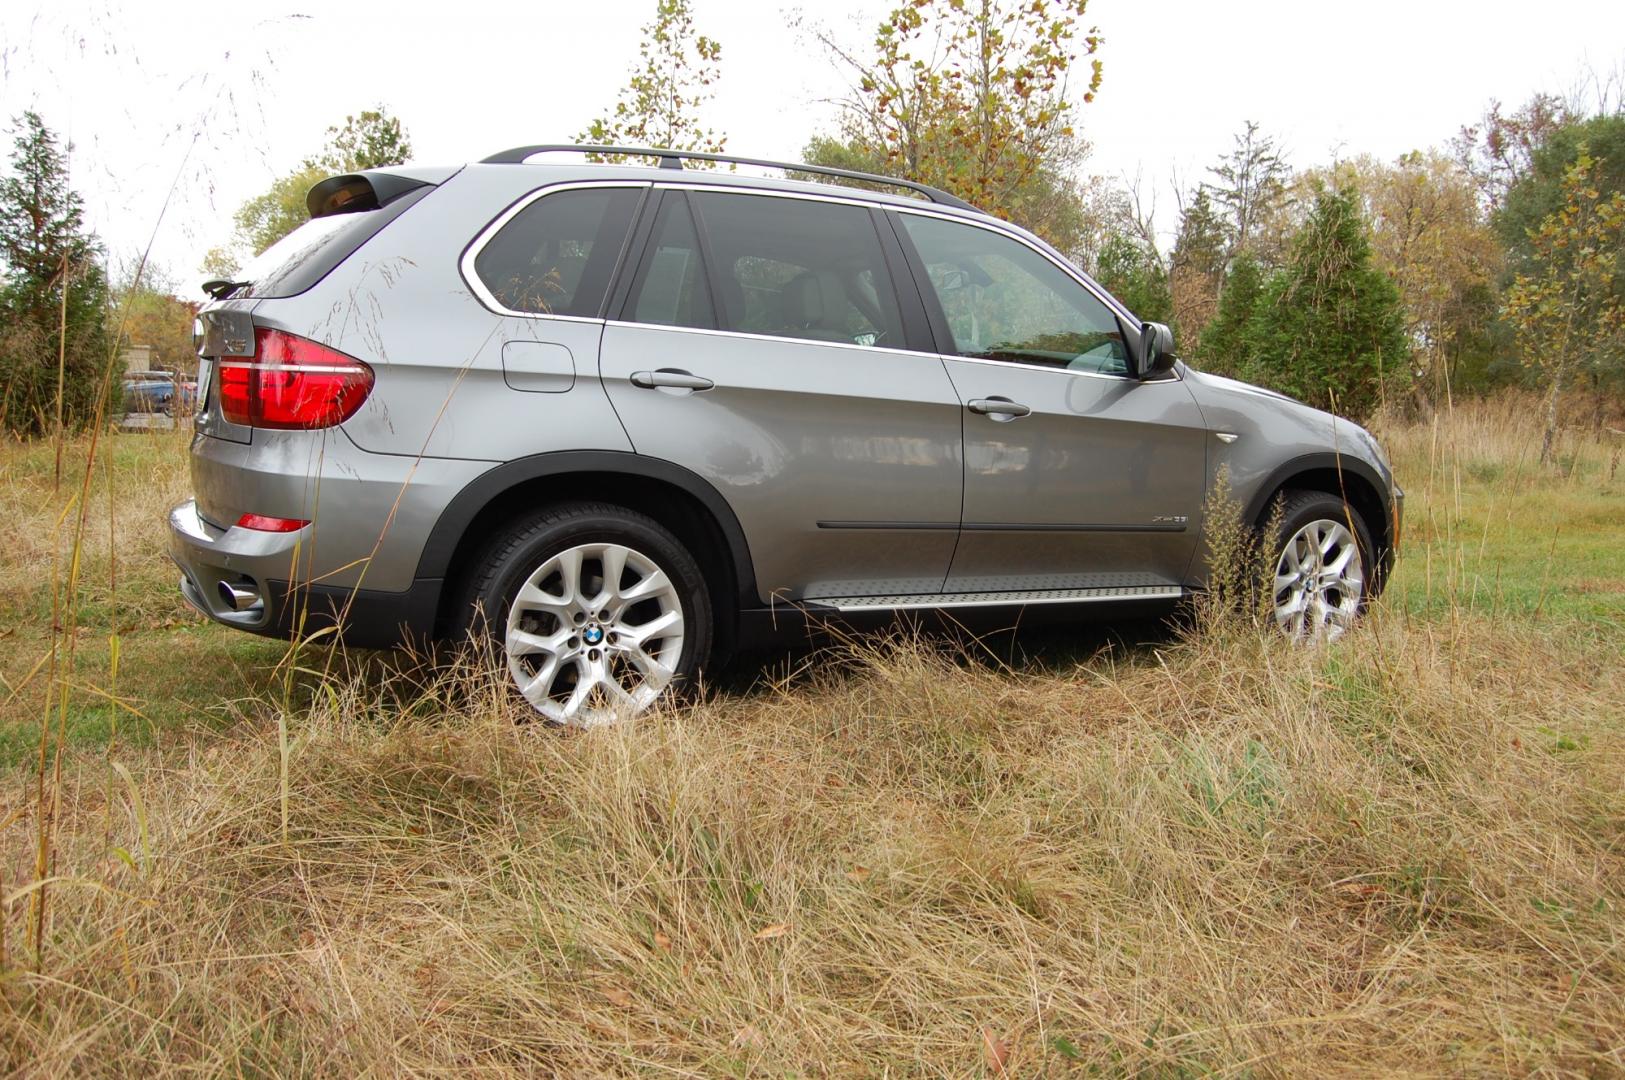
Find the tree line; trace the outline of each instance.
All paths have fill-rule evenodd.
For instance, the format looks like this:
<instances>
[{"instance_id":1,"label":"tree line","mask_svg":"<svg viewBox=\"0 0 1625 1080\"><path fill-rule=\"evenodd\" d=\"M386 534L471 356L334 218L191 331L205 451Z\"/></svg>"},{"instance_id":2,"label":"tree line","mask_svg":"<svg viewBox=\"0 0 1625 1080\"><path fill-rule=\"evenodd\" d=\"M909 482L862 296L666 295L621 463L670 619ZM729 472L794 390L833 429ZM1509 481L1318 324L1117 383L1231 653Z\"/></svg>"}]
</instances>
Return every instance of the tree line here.
<instances>
[{"instance_id":1,"label":"tree line","mask_svg":"<svg viewBox=\"0 0 1625 1080\"><path fill-rule=\"evenodd\" d=\"M1250 120L1197 182L1174 186L1175 227L1164 235L1141 184L1089 176L1085 113L1103 83L1102 34L1085 23L1089 0L908 0L886 14L869 40L856 47L817 27L807 31L846 83L827 128L808 136L802 160L929 183L1032 230L1113 292L1138 316L1172 325L1183 357L1204 370L1242 378L1359 417L1382 408L1426 412L1459 395L1513 385L1540 387L1547 395L1546 457L1566 401L1590 400L1596 416L1625 389L1625 282L1618 263L1625 240L1625 115L1616 99L1587 109L1543 93L1510 112L1497 103L1448 141L1386 162L1361 154L1295 170L1273 136ZM65 386L96 365L82 358L107 347L109 288L53 137L36 115L18 123L11 175L0 188L0 246L7 266L0 371L8 384L0 422L15 430L40 430L54 401L63 295L68 298ZM616 99L577 136L577 141L719 152L727 140L706 118L724 64L722 43L697 31L688 0L657 0L636 61ZM380 105L329 129L326 146L236 211L232 238L203 260L207 276L226 277L305 220L304 193L326 174L402 163L412 154L402 123ZM64 394L68 416L83 415L85 395L76 385Z\"/></svg>"}]
</instances>

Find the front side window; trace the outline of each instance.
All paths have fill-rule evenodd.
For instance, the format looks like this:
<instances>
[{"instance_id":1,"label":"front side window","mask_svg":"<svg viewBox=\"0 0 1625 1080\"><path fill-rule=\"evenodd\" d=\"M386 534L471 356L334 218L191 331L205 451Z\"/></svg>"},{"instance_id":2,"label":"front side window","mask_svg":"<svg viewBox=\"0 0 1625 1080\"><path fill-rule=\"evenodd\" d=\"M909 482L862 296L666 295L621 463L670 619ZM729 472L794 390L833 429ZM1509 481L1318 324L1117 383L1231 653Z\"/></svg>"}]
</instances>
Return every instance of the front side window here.
<instances>
[{"instance_id":1,"label":"front side window","mask_svg":"<svg viewBox=\"0 0 1625 1080\"><path fill-rule=\"evenodd\" d=\"M867 346L904 347L899 308L869 210L860 206L781 197L700 192L691 196L704 228L716 269L715 276L722 330Z\"/></svg>"},{"instance_id":2,"label":"front side window","mask_svg":"<svg viewBox=\"0 0 1625 1080\"><path fill-rule=\"evenodd\" d=\"M515 215L481 248L474 261L474 273L502 307L517 312L597 318L642 190L633 187L564 190L542 196Z\"/></svg>"},{"instance_id":3,"label":"front side window","mask_svg":"<svg viewBox=\"0 0 1625 1080\"><path fill-rule=\"evenodd\" d=\"M964 356L1048 366L1069 370L1118 375L1127 375L1127 351L1117 318L1102 301L1032 248L997 232L909 212L900 216L925 268L952 335L954 351Z\"/></svg>"}]
</instances>

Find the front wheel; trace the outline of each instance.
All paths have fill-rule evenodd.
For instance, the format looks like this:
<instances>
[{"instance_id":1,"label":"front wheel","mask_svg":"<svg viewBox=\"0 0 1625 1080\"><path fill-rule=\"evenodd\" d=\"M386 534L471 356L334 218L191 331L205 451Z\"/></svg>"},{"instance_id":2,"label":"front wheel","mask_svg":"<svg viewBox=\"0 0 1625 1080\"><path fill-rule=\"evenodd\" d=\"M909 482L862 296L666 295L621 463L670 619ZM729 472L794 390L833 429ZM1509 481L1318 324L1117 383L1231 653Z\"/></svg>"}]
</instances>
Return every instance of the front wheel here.
<instances>
[{"instance_id":1,"label":"front wheel","mask_svg":"<svg viewBox=\"0 0 1625 1080\"><path fill-rule=\"evenodd\" d=\"M1286 492L1280 503L1271 596L1275 621L1282 632L1295 641L1336 640L1352 626L1374 594L1371 533L1358 512L1337 497L1319 491Z\"/></svg>"},{"instance_id":2,"label":"front wheel","mask_svg":"<svg viewBox=\"0 0 1625 1080\"><path fill-rule=\"evenodd\" d=\"M500 650L514 687L538 713L553 722L577 726L597 726L635 715L695 677L710 654L712 619L708 590L696 562L671 533L645 515L603 504L577 503L552 508L516 523L489 545L466 591L467 630L487 636Z\"/></svg>"}]
</instances>

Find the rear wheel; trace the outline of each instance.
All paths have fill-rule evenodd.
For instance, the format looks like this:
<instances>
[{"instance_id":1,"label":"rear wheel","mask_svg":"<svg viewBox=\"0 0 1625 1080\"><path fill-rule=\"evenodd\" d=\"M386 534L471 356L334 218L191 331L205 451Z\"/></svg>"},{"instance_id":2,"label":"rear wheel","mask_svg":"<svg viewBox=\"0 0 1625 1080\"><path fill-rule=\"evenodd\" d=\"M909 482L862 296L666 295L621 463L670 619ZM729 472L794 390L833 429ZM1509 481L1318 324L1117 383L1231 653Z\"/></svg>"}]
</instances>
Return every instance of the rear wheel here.
<instances>
[{"instance_id":1,"label":"rear wheel","mask_svg":"<svg viewBox=\"0 0 1625 1080\"><path fill-rule=\"evenodd\" d=\"M513 686L547 720L577 726L598 726L635 715L694 679L710 654L713 618L707 588L696 562L671 533L645 515L603 504L573 503L543 511L512 526L488 547L466 592L467 629L486 636L500 651Z\"/></svg>"},{"instance_id":2,"label":"rear wheel","mask_svg":"<svg viewBox=\"0 0 1625 1080\"><path fill-rule=\"evenodd\" d=\"M1298 491L1282 495L1279 517L1281 523L1274 548L1272 604L1277 627L1294 641L1336 640L1352 626L1374 594L1371 534L1358 512L1337 497L1322 492Z\"/></svg>"}]
</instances>

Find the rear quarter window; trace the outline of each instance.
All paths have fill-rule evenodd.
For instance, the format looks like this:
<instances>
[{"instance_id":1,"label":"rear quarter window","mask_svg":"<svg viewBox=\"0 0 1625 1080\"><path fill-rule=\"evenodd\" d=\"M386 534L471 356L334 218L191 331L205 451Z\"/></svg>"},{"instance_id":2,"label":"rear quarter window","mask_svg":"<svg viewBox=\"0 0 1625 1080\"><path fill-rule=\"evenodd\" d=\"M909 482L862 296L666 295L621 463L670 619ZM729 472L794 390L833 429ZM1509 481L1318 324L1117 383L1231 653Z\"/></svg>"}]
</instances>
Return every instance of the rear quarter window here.
<instances>
[{"instance_id":1,"label":"rear quarter window","mask_svg":"<svg viewBox=\"0 0 1625 1080\"><path fill-rule=\"evenodd\" d=\"M286 298L307 291L434 187L423 186L406 193L378 209L335 214L311 219L252 259L238 274L239 278L250 283L237 297L257 299Z\"/></svg>"},{"instance_id":2,"label":"rear quarter window","mask_svg":"<svg viewBox=\"0 0 1625 1080\"><path fill-rule=\"evenodd\" d=\"M515 214L479 249L473 260L473 275L500 308L519 313L598 318L630 225L644 191L643 187L606 187L562 190L542 195Z\"/></svg>"}]
</instances>

